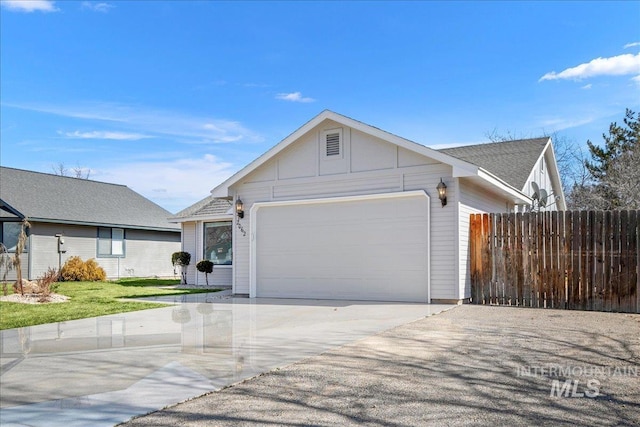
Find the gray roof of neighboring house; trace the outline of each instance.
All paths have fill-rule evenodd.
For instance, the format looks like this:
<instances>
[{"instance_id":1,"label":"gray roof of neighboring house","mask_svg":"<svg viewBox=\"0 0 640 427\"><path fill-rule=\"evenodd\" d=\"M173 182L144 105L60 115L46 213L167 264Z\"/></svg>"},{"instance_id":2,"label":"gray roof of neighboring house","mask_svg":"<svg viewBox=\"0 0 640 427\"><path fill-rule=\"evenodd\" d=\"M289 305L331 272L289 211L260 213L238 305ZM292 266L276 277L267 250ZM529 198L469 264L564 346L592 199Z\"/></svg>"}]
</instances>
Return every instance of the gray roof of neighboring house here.
<instances>
[{"instance_id":1,"label":"gray roof of neighboring house","mask_svg":"<svg viewBox=\"0 0 640 427\"><path fill-rule=\"evenodd\" d=\"M204 199L184 209L173 216L172 219L180 219L201 216L211 217L216 216L231 216L230 210L232 206L232 202L228 199L216 198L209 196Z\"/></svg>"},{"instance_id":2,"label":"gray roof of neighboring house","mask_svg":"<svg viewBox=\"0 0 640 427\"><path fill-rule=\"evenodd\" d=\"M34 221L92 225L119 226L126 228L179 231L179 226L168 221L171 213L125 186L84 179L74 178L5 167L0 167L0 206L7 206ZM16 217L2 209L0 209L0 218Z\"/></svg>"},{"instance_id":3,"label":"gray roof of neighboring house","mask_svg":"<svg viewBox=\"0 0 640 427\"><path fill-rule=\"evenodd\" d=\"M476 165L491 173L517 189L522 190L535 164L542 154L545 146L550 141L548 137L507 141L441 149L439 151Z\"/></svg>"}]
</instances>

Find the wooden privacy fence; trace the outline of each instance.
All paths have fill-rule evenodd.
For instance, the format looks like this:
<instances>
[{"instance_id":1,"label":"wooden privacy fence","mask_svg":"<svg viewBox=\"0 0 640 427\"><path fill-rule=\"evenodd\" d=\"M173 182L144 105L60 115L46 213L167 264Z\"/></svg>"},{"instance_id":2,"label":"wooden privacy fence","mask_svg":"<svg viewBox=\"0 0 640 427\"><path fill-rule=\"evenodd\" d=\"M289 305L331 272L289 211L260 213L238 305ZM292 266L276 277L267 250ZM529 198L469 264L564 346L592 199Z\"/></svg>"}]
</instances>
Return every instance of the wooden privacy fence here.
<instances>
[{"instance_id":1,"label":"wooden privacy fence","mask_svg":"<svg viewBox=\"0 0 640 427\"><path fill-rule=\"evenodd\" d=\"M640 254L639 223L640 211L567 211L561 212L517 213L505 214L472 214L470 228L471 297L473 303L511 305L520 306L639 313L640 307L639 282Z\"/></svg>"}]
</instances>

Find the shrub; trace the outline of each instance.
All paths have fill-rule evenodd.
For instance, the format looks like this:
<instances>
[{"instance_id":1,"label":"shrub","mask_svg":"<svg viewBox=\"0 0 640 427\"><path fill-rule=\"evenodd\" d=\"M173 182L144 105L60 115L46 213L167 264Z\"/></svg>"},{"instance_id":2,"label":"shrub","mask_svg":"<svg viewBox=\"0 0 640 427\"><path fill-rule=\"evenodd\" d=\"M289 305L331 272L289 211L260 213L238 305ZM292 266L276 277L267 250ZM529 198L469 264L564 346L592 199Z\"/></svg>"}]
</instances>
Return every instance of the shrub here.
<instances>
[{"instance_id":1,"label":"shrub","mask_svg":"<svg viewBox=\"0 0 640 427\"><path fill-rule=\"evenodd\" d=\"M190 253L180 251L182 252L176 252L172 254L172 264L175 266L188 266L190 263L191 257Z\"/></svg>"},{"instance_id":2,"label":"shrub","mask_svg":"<svg viewBox=\"0 0 640 427\"><path fill-rule=\"evenodd\" d=\"M57 282L60 276L58 271L55 269L50 267L41 277L37 279L37 283L40 296L39 301L42 302L47 302L50 298L52 292L55 292L59 285Z\"/></svg>"},{"instance_id":3,"label":"shrub","mask_svg":"<svg viewBox=\"0 0 640 427\"><path fill-rule=\"evenodd\" d=\"M172 254L171 260L174 267L174 275L175 273L175 267L180 265L181 271L181 283L186 285L186 271L187 267L190 263L191 257L190 253L182 251L176 252Z\"/></svg>"},{"instance_id":4,"label":"shrub","mask_svg":"<svg viewBox=\"0 0 640 427\"><path fill-rule=\"evenodd\" d=\"M205 273L205 278L207 286L208 286L208 273L212 273L214 265L212 261L205 259L203 259L196 264L196 267L198 271Z\"/></svg>"},{"instance_id":5,"label":"shrub","mask_svg":"<svg viewBox=\"0 0 640 427\"><path fill-rule=\"evenodd\" d=\"M78 256L75 256L68 259L65 263L60 272L60 276L63 281L102 281L106 280L106 273L102 267L100 267L94 259L90 259L85 262Z\"/></svg>"}]
</instances>

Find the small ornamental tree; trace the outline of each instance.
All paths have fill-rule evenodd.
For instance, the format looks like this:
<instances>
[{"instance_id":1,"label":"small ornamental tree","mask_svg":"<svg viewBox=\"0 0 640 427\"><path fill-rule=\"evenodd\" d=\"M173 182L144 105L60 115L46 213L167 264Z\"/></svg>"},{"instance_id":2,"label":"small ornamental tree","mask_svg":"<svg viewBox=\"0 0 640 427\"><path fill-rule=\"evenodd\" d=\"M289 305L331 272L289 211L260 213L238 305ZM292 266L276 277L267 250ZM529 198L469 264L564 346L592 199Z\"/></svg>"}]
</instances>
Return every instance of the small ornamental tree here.
<instances>
[{"instance_id":1,"label":"small ornamental tree","mask_svg":"<svg viewBox=\"0 0 640 427\"><path fill-rule=\"evenodd\" d=\"M181 270L181 284L186 284L187 267L190 263L191 257L190 253L182 251L178 252L172 253L172 263L174 267L179 266Z\"/></svg>"},{"instance_id":2,"label":"small ornamental tree","mask_svg":"<svg viewBox=\"0 0 640 427\"><path fill-rule=\"evenodd\" d=\"M208 274L212 273L213 271L213 267L214 265L212 261L205 259L203 259L196 264L196 267L198 271L205 273L206 286L207 285L208 287Z\"/></svg>"},{"instance_id":3,"label":"small ornamental tree","mask_svg":"<svg viewBox=\"0 0 640 427\"><path fill-rule=\"evenodd\" d=\"M1 274L0 281L2 284L2 292L5 296L8 294L7 281L8 272L9 273L13 267L13 263L10 255L6 247L3 243L0 243L0 270Z\"/></svg>"},{"instance_id":4,"label":"small ornamental tree","mask_svg":"<svg viewBox=\"0 0 640 427\"><path fill-rule=\"evenodd\" d=\"M12 262L15 269L16 269L17 283L18 284L17 288L21 295L24 295L23 280L22 276L21 261L20 257L27 244L28 238L26 231L31 225L25 217L22 221L15 252Z\"/></svg>"}]
</instances>

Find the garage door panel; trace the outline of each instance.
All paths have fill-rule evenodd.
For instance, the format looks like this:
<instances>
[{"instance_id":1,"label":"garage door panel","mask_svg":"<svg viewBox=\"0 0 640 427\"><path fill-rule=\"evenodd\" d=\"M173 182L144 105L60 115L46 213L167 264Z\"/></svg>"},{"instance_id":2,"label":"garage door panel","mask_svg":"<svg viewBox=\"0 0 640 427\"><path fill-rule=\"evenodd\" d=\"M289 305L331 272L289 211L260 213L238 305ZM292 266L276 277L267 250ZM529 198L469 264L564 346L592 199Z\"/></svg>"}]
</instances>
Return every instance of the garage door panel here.
<instances>
[{"instance_id":1,"label":"garage door panel","mask_svg":"<svg viewBox=\"0 0 640 427\"><path fill-rule=\"evenodd\" d=\"M255 296L266 297L313 298L426 302L428 293L428 198L422 195L389 198L339 201L270 206L266 204L256 211L255 260Z\"/></svg>"}]
</instances>

